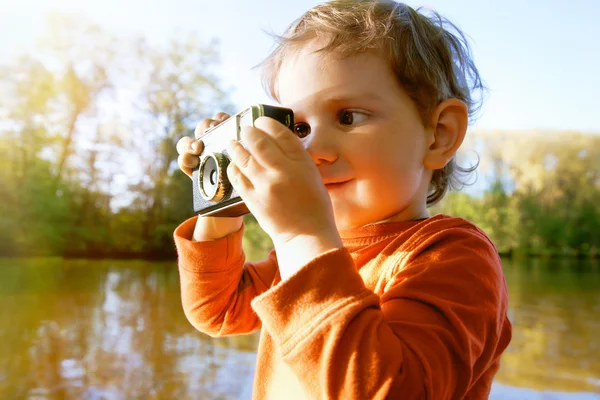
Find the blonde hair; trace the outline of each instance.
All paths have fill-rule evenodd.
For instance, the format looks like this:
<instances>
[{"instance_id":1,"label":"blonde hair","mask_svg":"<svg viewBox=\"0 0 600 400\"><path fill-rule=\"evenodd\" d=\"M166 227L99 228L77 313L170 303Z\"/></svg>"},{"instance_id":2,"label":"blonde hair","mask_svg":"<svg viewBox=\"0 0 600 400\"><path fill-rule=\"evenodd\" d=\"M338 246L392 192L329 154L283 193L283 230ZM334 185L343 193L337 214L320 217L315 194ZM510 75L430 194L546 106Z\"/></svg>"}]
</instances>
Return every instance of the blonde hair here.
<instances>
[{"instance_id":1,"label":"blonde hair","mask_svg":"<svg viewBox=\"0 0 600 400\"><path fill-rule=\"evenodd\" d=\"M388 61L400 85L417 105L423 123L427 124L431 113L440 102L450 98L458 98L468 106L470 120L481 108L481 99L474 99L473 94L478 90L482 95L485 88L472 59L470 49L465 36L457 27L434 11L430 11L428 16L422 13L422 7L416 10L407 5L391 0L335 0L313 7L293 23L282 36L276 35L277 47L261 64L263 85L272 98L277 100L277 76L285 56L315 39L324 39L326 45L316 51L325 54L337 53L343 57L367 51L375 51ZM477 165L469 168L460 167L454 158L442 169L434 171L430 184L427 205L432 205L442 199L449 188L458 189L466 184L459 176L474 171Z\"/></svg>"}]
</instances>

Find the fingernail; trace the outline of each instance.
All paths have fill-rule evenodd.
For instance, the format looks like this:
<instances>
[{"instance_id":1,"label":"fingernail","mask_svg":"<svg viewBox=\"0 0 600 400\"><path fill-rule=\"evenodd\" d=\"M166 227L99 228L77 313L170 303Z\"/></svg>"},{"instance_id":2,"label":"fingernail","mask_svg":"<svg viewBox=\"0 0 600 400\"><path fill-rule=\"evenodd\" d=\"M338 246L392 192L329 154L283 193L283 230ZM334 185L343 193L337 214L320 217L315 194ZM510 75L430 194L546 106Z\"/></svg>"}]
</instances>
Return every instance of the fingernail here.
<instances>
[{"instance_id":1,"label":"fingernail","mask_svg":"<svg viewBox=\"0 0 600 400\"><path fill-rule=\"evenodd\" d=\"M198 142L194 142L190 144L190 148L192 152L197 152L198 148Z\"/></svg>"}]
</instances>

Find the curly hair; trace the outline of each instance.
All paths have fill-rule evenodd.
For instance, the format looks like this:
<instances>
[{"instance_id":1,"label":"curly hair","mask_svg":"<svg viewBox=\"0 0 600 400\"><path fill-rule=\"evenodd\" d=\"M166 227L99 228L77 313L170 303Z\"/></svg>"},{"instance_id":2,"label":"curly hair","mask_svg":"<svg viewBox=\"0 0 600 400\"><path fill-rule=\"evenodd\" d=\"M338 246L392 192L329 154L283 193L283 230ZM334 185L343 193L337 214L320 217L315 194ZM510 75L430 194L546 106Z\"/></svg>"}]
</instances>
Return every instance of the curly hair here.
<instances>
[{"instance_id":1,"label":"curly hair","mask_svg":"<svg viewBox=\"0 0 600 400\"><path fill-rule=\"evenodd\" d=\"M385 58L401 86L417 105L422 122L427 125L431 114L439 103L450 98L458 98L466 104L471 122L481 107L485 87L473 61L470 48L465 35L460 29L436 12L419 8L415 10L408 5L391 0L335 0L313 7L290 25L283 35L274 35L277 44L274 50L261 64L263 86L273 99L277 100L277 77L283 60L290 51L296 51L315 39L324 39L326 44L316 52L327 54L336 53L343 57L368 51L374 51ZM476 169L477 165L467 168L459 166L454 156L444 168L434 171L429 187L427 205L431 206L441 200L449 189L459 189L467 183L461 178Z\"/></svg>"}]
</instances>

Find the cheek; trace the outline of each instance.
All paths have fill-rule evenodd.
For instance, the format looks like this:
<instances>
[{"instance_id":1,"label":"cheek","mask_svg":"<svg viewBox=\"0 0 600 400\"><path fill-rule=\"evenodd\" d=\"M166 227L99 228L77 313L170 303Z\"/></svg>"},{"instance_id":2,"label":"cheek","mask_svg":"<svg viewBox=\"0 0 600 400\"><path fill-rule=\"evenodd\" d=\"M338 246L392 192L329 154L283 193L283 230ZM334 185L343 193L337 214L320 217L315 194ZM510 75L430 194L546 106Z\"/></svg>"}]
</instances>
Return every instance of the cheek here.
<instances>
[{"instance_id":1,"label":"cheek","mask_svg":"<svg viewBox=\"0 0 600 400\"><path fill-rule=\"evenodd\" d=\"M369 140L356 146L354 150L354 163L353 167L359 177L369 182L368 186L377 188L386 187L394 192L394 188L410 191L417 185L422 172L424 152L423 154L424 139L420 141L417 135L405 135L384 137L380 136L381 140ZM397 131L396 135L403 135Z\"/></svg>"},{"instance_id":2,"label":"cheek","mask_svg":"<svg viewBox=\"0 0 600 400\"><path fill-rule=\"evenodd\" d=\"M407 183L408 166L405 164L405 160L396 152L388 146L375 151L376 149L367 145L362 149L369 149L370 151L362 151L361 156L354 158L354 163L353 168L358 178L359 182L360 193L367 194L371 194L367 197L375 196L375 199L370 198L369 202L374 200L383 193L388 193L398 187L404 187Z\"/></svg>"},{"instance_id":3,"label":"cheek","mask_svg":"<svg viewBox=\"0 0 600 400\"><path fill-rule=\"evenodd\" d=\"M364 171L372 171L372 173L383 174L387 175L393 171L412 170L418 163L418 156L417 148L414 143L396 138L390 138L393 140L388 140L368 141L359 145L354 152L358 155L354 158Z\"/></svg>"}]
</instances>

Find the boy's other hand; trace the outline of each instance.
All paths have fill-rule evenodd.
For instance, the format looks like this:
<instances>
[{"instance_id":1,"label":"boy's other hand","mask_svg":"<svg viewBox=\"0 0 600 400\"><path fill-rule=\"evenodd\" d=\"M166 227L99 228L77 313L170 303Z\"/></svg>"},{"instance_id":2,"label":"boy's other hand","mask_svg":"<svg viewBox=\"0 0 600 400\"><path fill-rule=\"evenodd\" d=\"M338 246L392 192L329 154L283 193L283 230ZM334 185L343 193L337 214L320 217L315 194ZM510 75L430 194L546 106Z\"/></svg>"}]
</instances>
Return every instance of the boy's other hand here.
<instances>
[{"instance_id":1,"label":"boy's other hand","mask_svg":"<svg viewBox=\"0 0 600 400\"><path fill-rule=\"evenodd\" d=\"M206 130L224 121L230 117L230 115L221 111L211 118L204 119L196 126L195 133L195 138L187 136L184 137L179 140L176 146L178 154L178 164L180 169L188 176L192 179L192 171L199 166L199 156L202 152L204 146L202 141L198 139Z\"/></svg>"}]
</instances>

